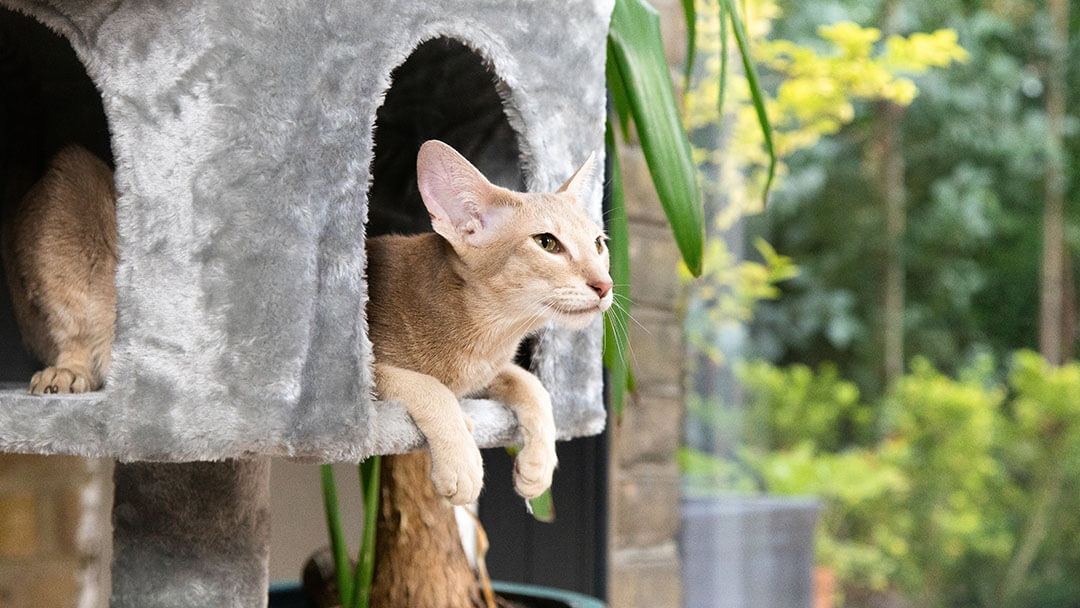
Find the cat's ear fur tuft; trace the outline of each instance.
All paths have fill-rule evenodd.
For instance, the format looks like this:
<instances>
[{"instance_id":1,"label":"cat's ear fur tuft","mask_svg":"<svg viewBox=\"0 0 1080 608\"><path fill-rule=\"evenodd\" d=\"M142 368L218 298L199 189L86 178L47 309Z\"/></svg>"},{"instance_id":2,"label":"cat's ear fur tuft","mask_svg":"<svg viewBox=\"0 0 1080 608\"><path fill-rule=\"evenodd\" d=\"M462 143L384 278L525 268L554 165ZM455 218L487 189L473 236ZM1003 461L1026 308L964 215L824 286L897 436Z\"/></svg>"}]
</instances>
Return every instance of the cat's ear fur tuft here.
<instances>
[{"instance_id":1,"label":"cat's ear fur tuft","mask_svg":"<svg viewBox=\"0 0 1080 608\"><path fill-rule=\"evenodd\" d=\"M434 230L452 243L464 243L475 246L483 246L490 243L498 234L500 228L512 213L497 190L471 163L450 146L438 140L429 140L422 145L417 157L417 182L423 201L430 215Z\"/></svg>"},{"instance_id":2,"label":"cat's ear fur tuft","mask_svg":"<svg viewBox=\"0 0 1080 608\"><path fill-rule=\"evenodd\" d=\"M584 202L582 198L583 193L593 175L596 164L596 152L592 152L577 171L558 189L557 193L567 192L580 202Z\"/></svg>"}]
</instances>

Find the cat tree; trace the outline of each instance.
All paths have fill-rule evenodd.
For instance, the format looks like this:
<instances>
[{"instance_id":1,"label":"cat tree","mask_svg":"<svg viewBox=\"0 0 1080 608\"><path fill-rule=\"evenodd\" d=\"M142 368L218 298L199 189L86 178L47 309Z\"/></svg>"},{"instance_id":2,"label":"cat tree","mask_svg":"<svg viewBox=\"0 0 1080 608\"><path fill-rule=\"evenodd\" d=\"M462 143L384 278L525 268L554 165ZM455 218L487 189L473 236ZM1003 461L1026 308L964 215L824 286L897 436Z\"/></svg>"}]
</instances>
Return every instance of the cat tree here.
<instances>
[{"instance_id":1,"label":"cat tree","mask_svg":"<svg viewBox=\"0 0 1080 608\"><path fill-rule=\"evenodd\" d=\"M424 443L401 405L371 400L371 347L365 332L364 234L423 228L427 218L415 192L414 153L422 141L436 136L456 146L498 184L553 191L591 151L602 151L605 107L604 56L611 0L575 0L557 3L499 0L349 1L173 0L157 3L134 0L0 0L0 6L23 13L51 27L71 44L101 94L116 170L120 261L117 273L117 320L111 373L104 391L72 396L29 396L20 383L0 390L0 451L115 458L113 607L265 606L267 585L269 456L294 457L320 462L358 461L374 454L401 453ZM598 433L604 425L599 324L579 333L547 328L530 343L525 360L551 392L560 439ZM518 438L513 414L499 403L474 399L464 403L481 447L508 445ZM587 200L592 214L600 216L600 180L597 176ZM16 338L4 335L3 349L18 349Z\"/></svg>"}]
</instances>

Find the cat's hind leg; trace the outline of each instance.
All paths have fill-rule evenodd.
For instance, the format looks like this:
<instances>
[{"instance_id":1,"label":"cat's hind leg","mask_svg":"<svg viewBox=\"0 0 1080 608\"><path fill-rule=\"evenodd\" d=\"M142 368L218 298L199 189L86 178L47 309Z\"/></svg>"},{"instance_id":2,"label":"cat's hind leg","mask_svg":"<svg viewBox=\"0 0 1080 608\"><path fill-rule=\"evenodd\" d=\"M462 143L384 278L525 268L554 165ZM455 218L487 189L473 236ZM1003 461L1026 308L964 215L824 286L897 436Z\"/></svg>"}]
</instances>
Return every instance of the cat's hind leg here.
<instances>
[{"instance_id":1,"label":"cat's hind leg","mask_svg":"<svg viewBox=\"0 0 1080 608\"><path fill-rule=\"evenodd\" d=\"M82 393L100 388L101 382L94 374L90 362L90 357L82 347L75 347L69 344L66 351L61 353L55 366L50 366L34 374L30 381L29 392L33 394L68 393Z\"/></svg>"},{"instance_id":2,"label":"cat's hind leg","mask_svg":"<svg viewBox=\"0 0 1080 608\"><path fill-rule=\"evenodd\" d=\"M517 493L528 500L537 497L550 487L557 460L555 445L556 433L550 396L537 377L515 364L508 364L499 373L487 391L489 397L505 404L513 410L517 417L524 444L515 460L514 481Z\"/></svg>"},{"instance_id":3,"label":"cat's hind leg","mask_svg":"<svg viewBox=\"0 0 1080 608\"><path fill-rule=\"evenodd\" d=\"M374 367L376 391L380 399L401 402L427 440L432 460L431 476L436 492L457 506L476 501L482 488L483 466L479 449L457 399L451 390L432 376L390 365L377 363Z\"/></svg>"},{"instance_id":4,"label":"cat's hind leg","mask_svg":"<svg viewBox=\"0 0 1080 608\"><path fill-rule=\"evenodd\" d=\"M48 171L25 195L10 225L5 230L4 257L14 308L24 340L31 351L48 366L31 379L29 390L33 394L82 392L99 389L110 366L115 307L115 276L116 257L115 192L111 170L101 161L80 146L69 146L60 151L52 160Z\"/></svg>"}]
</instances>

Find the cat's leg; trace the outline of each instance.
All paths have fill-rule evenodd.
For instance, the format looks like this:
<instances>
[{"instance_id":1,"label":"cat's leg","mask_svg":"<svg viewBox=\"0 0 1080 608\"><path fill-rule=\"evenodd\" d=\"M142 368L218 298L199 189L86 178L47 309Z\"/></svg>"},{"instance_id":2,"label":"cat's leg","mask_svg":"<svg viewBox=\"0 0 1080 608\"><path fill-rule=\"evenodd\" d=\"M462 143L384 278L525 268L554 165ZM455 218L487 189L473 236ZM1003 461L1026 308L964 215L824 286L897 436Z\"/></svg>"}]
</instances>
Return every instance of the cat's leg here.
<instances>
[{"instance_id":1,"label":"cat's leg","mask_svg":"<svg viewBox=\"0 0 1080 608\"><path fill-rule=\"evenodd\" d=\"M85 347L68 344L57 359L56 365L48 367L34 374L30 382L29 392L33 394L52 393L80 393L98 389L101 384L91 370L90 357Z\"/></svg>"},{"instance_id":2,"label":"cat's leg","mask_svg":"<svg viewBox=\"0 0 1080 608\"><path fill-rule=\"evenodd\" d=\"M476 501L482 488L483 470L481 455L457 399L451 390L432 376L385 364L375 364L375 386L379 399L401 402L427 440L432 459L431 478L437 492L457 506Z\"/></svg>"},{"instance_id":3,"label":"cat's leg","mask_svg":"<svg viewBox=\"0 0 1080 608\"><path fill-rule=\"evenodd\" d=\"M517 416L524 444L515 461L514 481L516 491L525 498L534 498L550 487L554 470L557 464L555 445L556 433L550 396L537 377L517 365L509 364L499 372L488 390L488 396L509 406Z\"/></svg>"},{"instance_id":4,"label":"cat's leg","mask_svg":"<svg viewBox=\"0 0 1080 608\"><path fill-rule=\"evenodd\" d=\"M5 258L15 311L25 342L32 352L49 366L33 376L29 389L33 394L82 392L99 389L109 368L115 311L115 194L111 172L105 164L81 147L71 146L60 151L52 160L48 171L23 198L6 235Z\"/></svg>"},{"instance_id":5,"label":"cat's leg","mask_svg":"<svg viewBox=\"0 0 1080 608\"><path fill-rule=\"evenodd\" d=\"M45 330L50 347L45 352L55 354L55 358L47 356L42 357L52 365L36 373L31 379L29 390L32 394L51 393L79 393L101 389L110 363L113 326L115 317L114 306L115 295L111 276L104 276L82 289L73 289L65 285L57 285L64 279L51 276L40 281L41 292L36 303L46 319Z\"/></svg>"}]
</instances>

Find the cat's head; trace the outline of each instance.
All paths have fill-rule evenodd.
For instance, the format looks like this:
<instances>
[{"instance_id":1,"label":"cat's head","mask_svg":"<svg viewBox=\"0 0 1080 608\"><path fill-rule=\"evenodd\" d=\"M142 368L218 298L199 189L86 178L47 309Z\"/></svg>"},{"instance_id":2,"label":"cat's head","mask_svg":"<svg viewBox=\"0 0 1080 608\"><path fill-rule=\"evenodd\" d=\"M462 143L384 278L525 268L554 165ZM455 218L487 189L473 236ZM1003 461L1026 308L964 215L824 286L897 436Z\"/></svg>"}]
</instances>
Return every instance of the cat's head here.
<instances>
[{"instance_id":1,"label":"cat's head","mask_svg":"<svg viewBox=\"0 0 1080 608\"><path fill-rule=\"evenodd\" d=\"M590 218L583 205L582 192L592 174L594 155L555 193L518 193L491 184L475 167L448 145L432 139L421 146L417 161L418 186L436 232L448 241L474 279L482 284L489 295L500 300L508 312L539 322L550 320L572 329L581 329L612 305L613 296L606 239L602 227Z\"/></svg>"}]
</instances>

